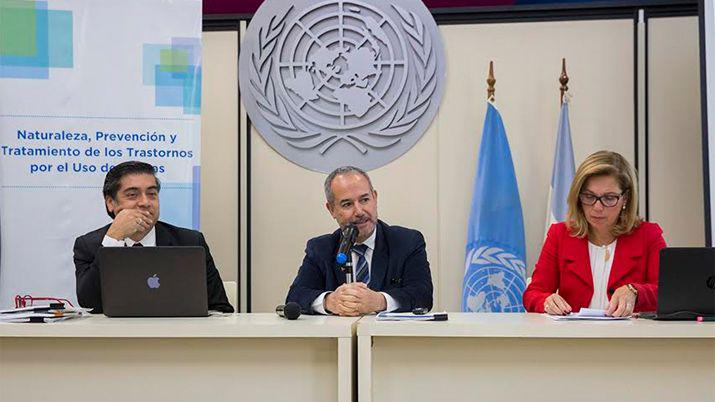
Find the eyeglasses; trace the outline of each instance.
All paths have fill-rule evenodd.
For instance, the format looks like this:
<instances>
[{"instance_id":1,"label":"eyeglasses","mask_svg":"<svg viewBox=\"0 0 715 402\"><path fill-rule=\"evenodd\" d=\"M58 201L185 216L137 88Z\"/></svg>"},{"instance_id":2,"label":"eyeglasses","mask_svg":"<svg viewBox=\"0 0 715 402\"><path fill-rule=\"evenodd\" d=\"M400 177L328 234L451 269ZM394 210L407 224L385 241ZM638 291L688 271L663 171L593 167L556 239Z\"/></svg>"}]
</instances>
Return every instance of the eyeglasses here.
<instances>
[{"instance_id":1,"label":"eyeglasses","mask_svg":"<svg viewBox=\"0 0 715 402\"><path fill-rule=\"evenodd\" d=\"M64 303L72 307L74 306L69 300L61 298L49 297L40 297L28 295L21 296L16 294L15 299L15 308L23 308L29 306L33 306L35 302L49 302Z\"/></svg>"},{"instance_id":2,"label":"eyeglasses","mask_svg":"<svg viewBox=\"0 0 715 402\"><path fill-rule=\"evenodd\" d=\"M585 205L592 206L599 200L604 207L612 207L616 206L621 197L624 195L623 193L619 194L606 194L601 196L597 196L593 194L589 193L580 193L579 198L580 202Z\"/></svg>"}]
</instances>

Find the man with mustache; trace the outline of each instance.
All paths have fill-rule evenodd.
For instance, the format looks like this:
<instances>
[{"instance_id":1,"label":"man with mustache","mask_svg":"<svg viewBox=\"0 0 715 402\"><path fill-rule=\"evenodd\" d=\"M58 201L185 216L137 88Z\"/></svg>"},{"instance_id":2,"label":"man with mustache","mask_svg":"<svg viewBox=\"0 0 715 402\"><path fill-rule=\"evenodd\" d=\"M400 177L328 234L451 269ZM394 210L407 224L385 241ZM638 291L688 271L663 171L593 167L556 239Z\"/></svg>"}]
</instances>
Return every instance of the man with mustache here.
<instances>
[{"instance_id":1,"label":"man with mustache","mask_svg":"<svg viewBox=\"0 0 715 402\"><path fill-rule=\"evenodd\" d=\"M341 228L335 232L314 238L308 241L303 262L289 291L286 302L298 302L305 313L330 314L345 316L356 316L383 311L409 311L419 307L431 309L433 288L424 238L419 231L398 226L391 226L377 219L377 193L372 186L369 176L361 169L349 165L335 170L325 180L326 207ZM349 224L355 225L359 232L351 253L355 282L346 284L345 276L335 259L341 238L341 230Z\"/></svg>"}]
</instances>

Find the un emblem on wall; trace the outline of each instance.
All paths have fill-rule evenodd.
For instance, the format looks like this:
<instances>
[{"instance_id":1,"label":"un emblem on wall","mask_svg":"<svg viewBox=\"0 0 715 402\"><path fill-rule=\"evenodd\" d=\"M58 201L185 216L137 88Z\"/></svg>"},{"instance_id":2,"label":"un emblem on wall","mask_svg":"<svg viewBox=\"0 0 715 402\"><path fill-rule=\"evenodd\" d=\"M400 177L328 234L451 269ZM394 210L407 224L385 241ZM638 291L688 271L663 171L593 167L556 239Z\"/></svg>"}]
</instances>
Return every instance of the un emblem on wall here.
<instances>
[{"instance_id":1,"label":"un emblem on wall","mask_svg":"<svg viewBox=\"0 0 715 402\"><path fill-rule=\"evenodd\" d=\"M368 0L296 1L266 0L252 19L241 47L239 77L242 100L255 127L268 144L286 158L303 167L326 173L339 166L349 164L369 170L382 166L402 155L416 143L430 124L437 111L443 93L445 72L443 48L439 32L432 16L420 0Z\"/></svg>"}]
</instances>

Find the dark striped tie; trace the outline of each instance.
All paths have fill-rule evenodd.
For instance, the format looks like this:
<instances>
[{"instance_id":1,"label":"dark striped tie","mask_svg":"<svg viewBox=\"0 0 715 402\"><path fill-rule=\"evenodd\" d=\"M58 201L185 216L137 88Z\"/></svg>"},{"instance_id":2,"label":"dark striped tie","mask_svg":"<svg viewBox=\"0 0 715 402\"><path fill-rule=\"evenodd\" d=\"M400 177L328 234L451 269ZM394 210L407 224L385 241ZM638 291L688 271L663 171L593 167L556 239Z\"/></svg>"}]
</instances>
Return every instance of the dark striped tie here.
<instances>
[{"instance_id":1,"label":"dark striped tie","mask_svg":"<svg viewBox=\"0 0 715 402\"><path fill-rule=\"evenodd\" d=\"M143 247L143 245L141 243L137 242L133 244L132 247Z\"/></svg>"},{"instance_id":2,"label":"dark striped tie","mask_svg":"<svg viewBox=\"0 0 715 402\"><path fill-rule=\"evenodd\" d=\"M357 263L355 266L355 280L358 282L369 283L370 275L368 267L367 259L365 258L365 254L368 248L365 244L360 244L354 246L352 250L359 256Z\"/></svg>"}]
</instances>

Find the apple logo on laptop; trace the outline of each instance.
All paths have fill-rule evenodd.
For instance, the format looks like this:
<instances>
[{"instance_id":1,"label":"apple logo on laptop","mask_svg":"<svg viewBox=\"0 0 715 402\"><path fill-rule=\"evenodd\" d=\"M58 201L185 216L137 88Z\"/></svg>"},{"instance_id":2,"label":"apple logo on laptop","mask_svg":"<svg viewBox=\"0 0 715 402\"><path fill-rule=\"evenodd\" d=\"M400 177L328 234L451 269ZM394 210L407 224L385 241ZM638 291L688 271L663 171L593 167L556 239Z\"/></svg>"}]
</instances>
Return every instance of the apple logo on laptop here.
<instances>
[{"instance_id":1,"label":"apple logo on laptop","mask_svg":"<svg viewBox=\"0 0 715 402\"><path fill-rule=\"evenodd\" d=\"M161 287L159 282L160 278L156 275L158 274L154 274L154 275L148 278L147 280L147 284L149 288L154 289Z\"/></svg>"}]
</instances>

